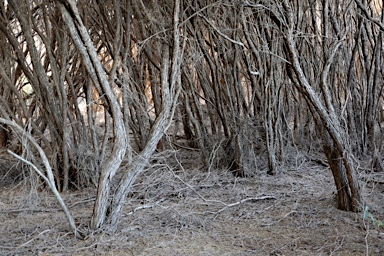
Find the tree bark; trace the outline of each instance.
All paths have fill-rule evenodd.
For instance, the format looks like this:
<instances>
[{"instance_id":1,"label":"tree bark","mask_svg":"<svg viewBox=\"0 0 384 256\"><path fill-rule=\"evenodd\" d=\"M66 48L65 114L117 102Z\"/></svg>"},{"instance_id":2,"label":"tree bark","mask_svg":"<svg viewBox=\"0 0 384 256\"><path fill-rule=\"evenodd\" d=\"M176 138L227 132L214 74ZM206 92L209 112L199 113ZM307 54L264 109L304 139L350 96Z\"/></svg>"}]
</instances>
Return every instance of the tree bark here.
<instances>
[{"instance_id":1,"label":"tree bark","mask_svg":"<svg viewBox=\"0 0 384 256\"><path fill-rule=\"evenodd\" d=\"M343 189L337 192L342 194L338 198L339 207L341 210L354 211L358 211L362 201L359 185L356 176L351 157L347 141L348 137L345 133L343 138L341 126L337 118L331 102L329 93L325 90L324 92L328 108L325 107L306 77L300 64L295 42L293 29L294 19L292 10L288 0L284 0L283 5L287 15L287 19L288 23L284 34L289 54L289 59L296 76L299 83L300 92L303 93L307 100L312 106L315 111L332 140L333 146L329 145L325 145L325 152L335 179L336 186L338 189L342 187ZM342 167L336 163L337 159L341 159ZM327 72L323 72L323 83ZM333 58L329 57L329 66ZM330 142L325 141L326 144ZM336 160L334 157L338 157Z\"/></svg>"},{"instance_id":2,"label":"tree bark","mask_svg":"<svg viewBox=\"0 0 384 256\"><path fill-rule=\"evenodd\" d=\"M99 228L105 222L110 192L110 183L121 164L125 155L127 144L127 134L122 117L121 109L117 97L113 94L112 86L108 81L106 74L100 61L97 56L97 52L92 42L79 14L76 4L73 0L66 0L59 4L60 9L72 38L81 54L88 72L91 76L95 85L99 85L107 98L108 104L107 109L109 109L113 120L113 129L115 137L111 154L102 165L98 185L96 199L91 223L91 227L95 229Z\"/></svg>"}]
</instances>

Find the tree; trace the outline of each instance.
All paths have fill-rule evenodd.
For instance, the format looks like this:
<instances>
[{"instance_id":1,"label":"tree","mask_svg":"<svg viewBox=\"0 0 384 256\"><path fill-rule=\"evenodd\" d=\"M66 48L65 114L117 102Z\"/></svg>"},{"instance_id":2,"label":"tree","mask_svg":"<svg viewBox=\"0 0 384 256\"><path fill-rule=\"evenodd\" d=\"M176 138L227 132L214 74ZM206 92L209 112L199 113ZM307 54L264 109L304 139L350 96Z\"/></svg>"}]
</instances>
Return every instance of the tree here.
<instances>
[{"instance_id":1,"label":"tree","mask_svg":"<svg viewBox=\"0 0 384 256\"><path fill-rule=\"evenodd\" d=\"M162 52L161 75L162 110L154 122L143 150L134 158L127 169L123 171L123 176L120 181L113 198L109 203L110 184L115 174L120 167L124 157L127 144L126 138L127 134L125 129L120 107L117 97L113 93L112 86L108 81L105 73L99 60L95 49L80 16L75 1L67 0L66 4L60 4L60 9L73 40L81 53L89 74L97 75L92 78L95 84L99 83L103 93L105 94L110 107L111 117L113 119L115 140L111 156L102 167L99 180L96 201L94 208L92 222L92 227L96 229L102 226L106 220L115 227L119 219L121 209L125 201L126 196L137 177L144 168L148 160L156 148L156 146L169 126L168 121L173 115L173 107L177 101L177 97L179 93L178 86L180 82L180 71L181 55L179 47L180 41L179 23L180 1L175 1L174 9L173 32L173 49L171 73L170 79L169 74L170 64L169 45L163 42ZM119 11L118 2L115 2L115 11Z\"/></svg>"},{"instance_id":2,"label":"tree","mask_svg":"<svg viewBox=\"0 0 384 256\"><path fill-rule=\"evenodd\" d=\"M282 6L285 13L285 20L279 20L279 24L283 25L285 39L290 63L295 75L296 85L299 86L299 90L304 96L309 104L320 130L326 130L327 134L323 133L324 146L324 151L333 174L338 194L338 207L343 210L348 210L357 211L361 202L361 197L352 160L347 136L343 138L342 134L347 134L343 130L334 108L328 82L329 71L334 59L336 52L342 43L335 41L328 52L324 51L325 57L323 70L321 72L320 85L323 95L324 105L320 100L315 91L308 81L300 62L294 38L294 17L293 6L287 1L283 1ZM324 8L328 8L327 4Z\"/></svg>"},{"instance_id":3,"label":"tree","mask_svg":"<svg viewBox=\"0 0 384 256\"><path fill-rule=\"evenodd\" d=\"M95 185L97 189L91 225L94 230L107 225L112 231L116 228L124 201L137 177L145 170L148 160L154 152L181 145L199 150L205 168L225 168L240 176L253 176L259 162L267 158L266 173L277 176L289 149L293 147L324 152L334 178L340 209L356 211L363 200L358 183L356 162L359 157L370 155L375 170L380 170L383 137L379 116L383 102L382 89L382 10L372 1L369 5L356 0L330 1L189 1L138 1L134 0L80 1L69 0L51 1L44 0L28 1L10 0L0 3L0 103L0 122L8 125L1 133L7 136L8 147L46 176L52 170L49 186L58 192ZM19 139L19 145L12 145L12 135ZM50 155L48 162L44 160L44 155ZM45 166L46 172L40 170L38 166ZM26 133L31 140L23 140ZM37 154L39 147L45 154Z\"/></svg>"}]
</instances>

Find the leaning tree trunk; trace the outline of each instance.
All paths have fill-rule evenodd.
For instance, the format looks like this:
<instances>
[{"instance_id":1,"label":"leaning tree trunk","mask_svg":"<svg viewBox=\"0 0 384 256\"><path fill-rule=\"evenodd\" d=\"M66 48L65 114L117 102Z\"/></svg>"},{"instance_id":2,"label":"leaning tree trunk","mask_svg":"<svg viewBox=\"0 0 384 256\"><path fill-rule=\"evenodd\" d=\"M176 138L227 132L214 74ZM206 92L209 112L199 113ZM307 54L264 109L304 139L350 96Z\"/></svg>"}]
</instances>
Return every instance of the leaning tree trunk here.
<instances>
[{"instance_id":1,"label":"leaning tree trunk","mask_svg":"<svg viewBox=\"0 0 384 256\"><path fill-rule=\"evenodd\" d=\"M354 200L351 196L350 190L349 186L344 185L349 183L348 178L344 169L343 160L344 157L342 155L332 142L327 142L329 143L324 143L323 149L325 154L334 178L335 183L337 192L337 198L338 208L341 209L351 211L355 211L354 204Z\"/></svg>"},{"instance_id":2,"label":"leaning tree trunk","mask_svg":"<svg viewBox=\"0 0 384 256\"><path fill-rule=\"evenodd\" d=\"M170 57L168 44L164 44L162 50L163 53L161 67L161 83L162 101L161 112L157 117L150 131L148 140L143 150L134 158L132 162L124 172L122 177L120 180L113 198L109 205L108 210L107 222L110 224L110 229L113 231L116 227L120 218L122 208L126 197L135 181L146 165L148 160L153 153L164 134L168 129L173 118L180 89L181 75L180 67L182 58L182 53L180 47L179 14L180 14L180 1L176 0L174 4L173 27L173 46L172 59ZM171 69L170 67L170 63L172 63Z\"/></svg>"},{"instance_id":3,"label":"leaning tree trunk","mask_svg":"<svg viewBox=\"0 0 384 256\"><path fill-rule=\"evenodd\" d=\"M127 147L127 136L118 99L114 94L111 85L108 81L106 74L98 57L97 52L83 23L78 10L76 4L73 0L66 0L66 5L60 3L59 6L71 36L76 46L81 54L87 70L96 86L100 86L100 90L104 93L108 103L109 111L113 120L113 131L115 136L111 155L102 165L98 183L97 194L93 213L91 226L94 228L100 227L105 221L109 197L110 191L110 184L115 174L123 161Z\"/></svg>"},{"instance_id":4,"label":"leaning tree trunk","mask_svg":"<svg viewBox=\"0 0 384 256\"><path fill-rule=\"evenodd\" d=\"M354 211L358 211L362 198L361 198L359 186L355 174L356 170L354 168L351 154L348 145L348 137L342 130L340 121L337 117L331 101L331 97L326 80L331 65L334 57L341 43L334 44L331 49L322 72L320 82L325 104L321 100L307 78L300 63L298 53L295 42L294 33L294 14L289 0L284 0L283 5L285 13L285 20L279 19L280 25L283 30L285 43L286 43L289 61L297 79L299 90L304 96L313 108L314 112L318 116L322 126L325 127L327 133L332 140L324 140L325 144L325 153L332 171L338 191L338 205L340 210ZM276 15L273 19L278 19Z\"/></svg>"}]
</instances>

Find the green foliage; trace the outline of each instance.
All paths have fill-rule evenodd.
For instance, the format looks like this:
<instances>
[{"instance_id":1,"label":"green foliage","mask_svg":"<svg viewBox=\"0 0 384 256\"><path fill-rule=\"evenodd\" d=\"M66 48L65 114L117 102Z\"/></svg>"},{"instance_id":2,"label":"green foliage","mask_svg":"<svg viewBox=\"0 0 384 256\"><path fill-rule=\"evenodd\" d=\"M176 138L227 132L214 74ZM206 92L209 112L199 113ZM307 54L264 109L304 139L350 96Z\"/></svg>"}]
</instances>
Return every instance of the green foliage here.
<instances>
[{"instance_id":1,"label":"green foliage","mask_svg":"<svg viewBox=\"0 0 384 256\"><path fill-rule=\"evenodd\" d=\"M363 217L365 221L367 219L371 219L371 220L375 226L377 226L378 229L383 229L384 231L384 226L383 222L375 218L369 211L369 207L367 206L366 205L364 209L364 213Z\"/></svg>"}]
</instances>

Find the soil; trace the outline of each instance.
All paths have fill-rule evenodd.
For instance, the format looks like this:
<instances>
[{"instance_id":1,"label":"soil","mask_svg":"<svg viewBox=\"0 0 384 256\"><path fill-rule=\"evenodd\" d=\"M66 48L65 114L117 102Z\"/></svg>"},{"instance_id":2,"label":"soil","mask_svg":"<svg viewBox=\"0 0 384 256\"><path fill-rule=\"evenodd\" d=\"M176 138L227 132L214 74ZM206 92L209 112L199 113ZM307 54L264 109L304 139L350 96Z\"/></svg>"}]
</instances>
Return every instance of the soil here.
<instances>
[{"instance_id":1,"label":"soil","mask_svg":"<svg viewBox=\"0 0 384 256\"><path fill-rule=\"evenodd\" d=\"M1 173L0 204L0 255L7 255L384 255L384 230L379 220L384 221L384 173L373 173L359 169L359 178L367 209L358 213L340 211L336 207L334 182L329 168L302 155L286 156L292 161L286 161L288 166L280 166L278 175L268 176L262 167L251 176L240 178L225 170L213 169L202 171L198 164L196 152L172 151L155 160L136 183L125 204L122 218L115 234L101 230L91 232L88 227L95 197L95 188L63 193L63 197L81 231L87 234L85 241L76 239L70 230L64 215L55 199L47 189L38 190L34 179L16 179L17 175Z\"/></svg>"}]
</instances>

